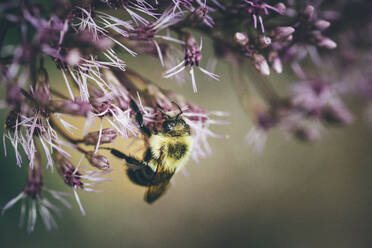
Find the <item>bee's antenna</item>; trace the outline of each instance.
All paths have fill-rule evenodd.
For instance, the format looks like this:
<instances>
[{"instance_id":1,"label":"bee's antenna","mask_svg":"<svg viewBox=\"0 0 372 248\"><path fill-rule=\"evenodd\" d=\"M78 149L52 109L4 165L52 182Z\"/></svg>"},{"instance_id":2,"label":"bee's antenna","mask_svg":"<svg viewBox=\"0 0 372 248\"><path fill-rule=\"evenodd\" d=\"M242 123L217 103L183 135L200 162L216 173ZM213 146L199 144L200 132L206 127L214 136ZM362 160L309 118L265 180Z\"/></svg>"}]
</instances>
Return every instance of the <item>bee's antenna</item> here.
<instances>
[{"instance_id":1,"label":"bee's antenna","mask_svg":"<svg viewBox=\"0 0 372 248\"><path fill-rule=\"evenodd\" d=\"M176 102L172 101L173 104L177 106L180 112L176 115L176 119L178 119L178 118L182 113L183 115L183 112L181 108Z\"/></svg>"}]
</instances>

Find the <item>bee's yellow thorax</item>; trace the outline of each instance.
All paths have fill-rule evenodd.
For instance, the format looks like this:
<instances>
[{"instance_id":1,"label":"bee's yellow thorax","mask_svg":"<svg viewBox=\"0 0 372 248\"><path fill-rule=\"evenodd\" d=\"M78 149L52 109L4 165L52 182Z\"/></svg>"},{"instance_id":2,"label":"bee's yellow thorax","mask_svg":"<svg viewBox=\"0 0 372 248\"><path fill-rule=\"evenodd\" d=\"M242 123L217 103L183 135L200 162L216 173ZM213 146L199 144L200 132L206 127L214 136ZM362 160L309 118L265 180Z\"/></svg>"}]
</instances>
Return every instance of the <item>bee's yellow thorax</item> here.
<instances>
[{"instance_id":1,"label":"bee's yellow thorax","mask_svg":"<svg viewBox=\"0 0 372 248\"><path fill-rule=\"evenodd\" d=\"M166 136L162 134L157 134L151 136L149 140L149 144L154 158L150 162L153 167L161 166L168 170L174 172L180 169L189 159L192 147L193 140L191 136L187 135L183 136L173 137Z\"/></svg>"}]
</instances>

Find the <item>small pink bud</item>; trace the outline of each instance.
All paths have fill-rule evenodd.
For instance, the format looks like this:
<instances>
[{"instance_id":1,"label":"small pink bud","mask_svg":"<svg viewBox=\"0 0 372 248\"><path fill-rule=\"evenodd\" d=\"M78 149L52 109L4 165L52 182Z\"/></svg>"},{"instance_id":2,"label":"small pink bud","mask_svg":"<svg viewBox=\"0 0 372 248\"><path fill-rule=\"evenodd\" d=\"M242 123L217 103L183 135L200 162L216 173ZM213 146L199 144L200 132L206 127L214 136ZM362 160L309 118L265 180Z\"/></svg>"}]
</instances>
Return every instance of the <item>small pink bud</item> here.
<instances>
[{"instance_id":1,"label":"small pink bud","mask_svg":"<svg viewBox=\"0 0 372 248\"><path fill-rule=\"evenodd\" d=\"M286 11L286 7L284 3L280 2L276 4L275 7L279 12L280 14L284 14Z\"/></svg>"},{"instance_id":2,"label":"small pink bud","mask_svg":"<svg viewBox=\"0 0 372 248\"><path fill-rule=\"evenodd\" d=\"M323 47L329 49L335 49L337 47L337 43L330 39L325 37L323 37L317 42L318 46Z\"/></svg>"},{"instance_id":3,"label":"small pink bud","mask_svg":"<svg viewBox=\"0 0 372 248\"><path fill-rule=\"evenodd\" d=\"M315 27L320 30L321 30L321 31L326 29L330 26L330 22L329 22L325 20L319 20L315 22Z\"/></svg>"},{"instance_id":4,"label":"small pink bud","mask_svg":"<svg viewBox=\"0 0 372 248\"><path fill-rule=\"evenodd\" d=\"M279 40L284 39L291 35L295 32L295 29L293 27L289 26L280 26L282 27L278 27L274 30L273 35L275 40Z\"/></svg>"},{"instance_id":5,"label":"small pink bud","mask_svg":"<svg viewBox=\"0 0 372 248\"><path fill-rule=\"evenodd\" d=\"M258 39L261 48L265 48L271 45L271 38L267 36L262 35L260 36L259 37L259 41Z\"/></svg>"},{"instance_id":6,"label":"small pink bud","mask_svg":"<svg viewBox=\"0 0 372 248\"><path fill-rule=\"evenodd\" d=\"M283 69L282 63L277 53L275 52L271 52L269 55L269 61L273 70L277 73L282 73Z\"/></svg>"},{"instance_id":7,"label":"small pink bud","mask_svg":"<svg viewBox=\"0 0 372 248\"><path fill-rule=\"evenodd\" d=\"M116 131L114 129L110 128L107 128L102 130L100 141L100 144L108 143L112 143L117 137L118 135ZM99 137L99 131L95 132L91 132L86 135L83 139L84 143L87 145L96 145L98 141Z\"/></svg>"},{"instance_id":8,"label":"small pink bud","mask_svg":"<svg viewBox=\"0 0 372 248\"><path fill-rule=\"evenodd\" d=\"M249 43L249 39L246 33L238 32L237 31L234 35L234 39L239 45L244 46Z\"/></svg>"},{"instance_id":9,"label":"small pink bud","mask_svg":"<svg viewBox=\"0 0 372 248\"><path fill-rule=\"evenodd\" d=\"M304 9L303 13L306 17L307 15L307 17L309 21L312 17L315 11L315 8L311 5L306 5L308 6Z\"/></svg>"},{"instance_id":10,"label":"small pink bud","mask_svg":"<svg viewBox=\"0 0 372 248\"><path fill-rule=\"evenodd\" d=\"M95 167L101 170L105 170L110 168L110 162L108 158L102 155L96 154L93 152L88 152L87 154L86 152L86 157L89 162Z\"/></svg>"},{"instance_id":11,"label":"small pink bud","mask_svg":"<svg viewBox=\"0 0 372 248\"><path fill-rule=\"evenodd\" d=\"M254 64L256 68L262 75L266 76L270 75L270 69L268 64L266 60L263 55L258 54L254 54L253 56Z\"/></svg>"}]
</instances>

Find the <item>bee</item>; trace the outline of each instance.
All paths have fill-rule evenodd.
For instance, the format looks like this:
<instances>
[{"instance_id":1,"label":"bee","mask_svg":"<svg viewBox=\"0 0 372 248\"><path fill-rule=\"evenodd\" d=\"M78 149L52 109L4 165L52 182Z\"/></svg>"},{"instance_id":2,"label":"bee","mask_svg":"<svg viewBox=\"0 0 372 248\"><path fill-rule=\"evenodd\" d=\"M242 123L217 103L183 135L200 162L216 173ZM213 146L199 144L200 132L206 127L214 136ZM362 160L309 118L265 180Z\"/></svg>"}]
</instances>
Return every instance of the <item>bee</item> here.
<instances>
[{"instance_id":1,"label":"bee","mask_svg":"<svg viewBox=\"0 0 372 248\"><path fill-rule=\"evenodd\" d=\"M134 100L130 100L131 107L135 112L135 117L140 129L146 140L147 147L144 156L143 161L115 149L111 149L111 153L117 157L125 160L128 166L127 173L130 180L136 184L147 187L144 199L148 203L153 203L166 192L169 187L171 179L175 173L187 163L191 153L193 142L190 127L182 118L183 113L180 107L176 104L180 111L176 116L172 116L162 113L163 117L160 130L157 129L155 125L151 129L143 124L143 116Z\"/></svg>"}]
</instances>

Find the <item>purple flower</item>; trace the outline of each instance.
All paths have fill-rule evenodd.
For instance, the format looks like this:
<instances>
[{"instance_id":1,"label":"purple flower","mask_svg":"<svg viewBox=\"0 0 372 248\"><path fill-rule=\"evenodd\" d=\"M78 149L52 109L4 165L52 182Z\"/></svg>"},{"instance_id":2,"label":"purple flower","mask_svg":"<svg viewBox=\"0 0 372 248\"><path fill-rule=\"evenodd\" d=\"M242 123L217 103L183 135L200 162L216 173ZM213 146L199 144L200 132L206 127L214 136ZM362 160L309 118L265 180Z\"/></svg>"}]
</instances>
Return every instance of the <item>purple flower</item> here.
<instances>
[{"instance_id":1,"label":"purple flower","mask_svg":"<svg viewBox=\"0 0 372 248\"><path fill-rule=\"evenodd\" d=\"M202 57L201 53L202 47L202 39L201 39L199 47L197 44L195 40L192 36L190 36L186 39L185 50L185 54L184 61L183 61L174 67L166 71L164 75L164 78L169 78L181 72L189 66L190 66L190 70L189 72L191 76L193 89L194 93L198 92L197 91L197 89L196 82L194 72L194 67L198 68L201 71L208 76L216 80L219 80L219 76L213 73L206 70L199 66L200 61Z\"/></svg>"}]
</instances>

